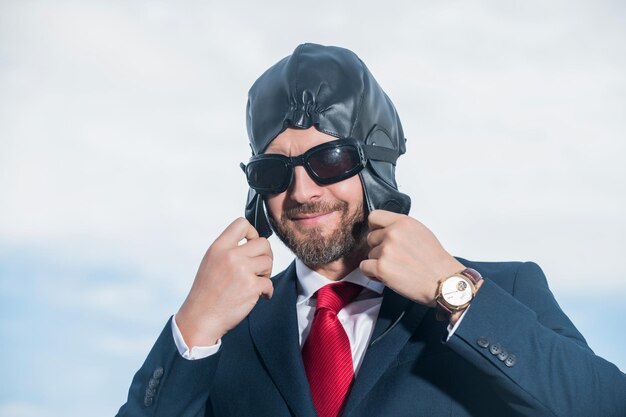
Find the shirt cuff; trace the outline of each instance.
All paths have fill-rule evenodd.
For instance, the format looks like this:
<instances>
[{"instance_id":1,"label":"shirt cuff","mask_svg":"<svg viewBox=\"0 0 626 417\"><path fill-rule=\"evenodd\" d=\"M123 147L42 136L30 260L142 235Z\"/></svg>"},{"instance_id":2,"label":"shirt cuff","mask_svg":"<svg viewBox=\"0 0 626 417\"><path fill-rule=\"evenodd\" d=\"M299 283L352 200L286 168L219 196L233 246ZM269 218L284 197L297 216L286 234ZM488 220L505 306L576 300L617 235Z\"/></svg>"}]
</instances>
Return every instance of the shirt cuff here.
<instances>
[{"instance_id":1,"label":"shirt cuff","mask_svg":"<svg viewBox=\"0 0 626 417\"><path fill-rule=\"evenodd\" d=\"M462 314L456 322L454 326L448 325L447 327L448 335L446 339L447 343L454 334L458 328L467 312L471 306L471 305L466 308Z\"/></svg>"},{"instance_id":2,"label":"shirt cuff","mask_svg":"<svg viewBox=\"0 0 626 417\"><path fill-rule=\"evenodd\" d=\"M171 321L172 334L179 353L184 359L193 360L203 359L218 352L221 346L221 338L215 345L209 346L195 346L190 349L185 342L183 337L178 327L174 316Z\"/></svg>"}]
</instances>

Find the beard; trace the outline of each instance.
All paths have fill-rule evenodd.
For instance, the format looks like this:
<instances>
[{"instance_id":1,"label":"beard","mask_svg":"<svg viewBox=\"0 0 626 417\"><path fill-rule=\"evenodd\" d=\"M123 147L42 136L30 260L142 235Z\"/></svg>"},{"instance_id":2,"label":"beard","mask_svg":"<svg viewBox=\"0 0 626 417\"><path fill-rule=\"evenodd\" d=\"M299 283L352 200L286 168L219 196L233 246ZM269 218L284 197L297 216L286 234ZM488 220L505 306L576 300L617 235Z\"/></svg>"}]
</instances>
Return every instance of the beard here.
<instances>
[{"instance_id":1,"label":"beard","mask_svg":"<svg viewBox=\"0 0 626 417\"><path fill-rule=\"evenodd\" d=\"M306 265L310 267L315 267L327 264L363 250L366 245L367 224L363 203L351 214L348 202L338 201L333 203L321 202L303 204L284 210L277 222L271 212L267 210L269 220L273 230L282 242ZM326 237L317 227L299 228L293 224L294 217L301 214L318 213L327 213L338 210L341 214L338 226Z\"/></svg>"}]
</instances>

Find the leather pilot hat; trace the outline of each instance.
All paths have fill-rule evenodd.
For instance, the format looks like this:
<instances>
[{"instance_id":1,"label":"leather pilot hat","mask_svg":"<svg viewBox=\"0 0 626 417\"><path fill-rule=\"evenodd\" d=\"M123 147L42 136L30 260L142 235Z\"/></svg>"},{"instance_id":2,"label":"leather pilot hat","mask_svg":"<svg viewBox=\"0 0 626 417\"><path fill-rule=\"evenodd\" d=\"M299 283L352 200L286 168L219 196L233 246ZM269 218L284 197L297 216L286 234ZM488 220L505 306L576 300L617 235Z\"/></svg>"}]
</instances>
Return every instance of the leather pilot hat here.
<instances>
[{"instance_id":1,"label":"leather pilot hat","mask_svg":"<svg viewBox=\"0 0 626 417\"><path fill-rule=\"evenodd\" d=\"M405 140L401 123L394 105L356 54L344 48L306 43L298 46L293 53L272 66L259 77L249 90L246 116L248 136L253 155L262 154L274 138L288 128L309 128L313 126L321 132L340 138L351 138L365 145L381 146L394 151L396 157L405 153ZM370 160L359 173L368 210L381 209L408 214L411 202L410 197L398 191L395 176L395 167L393 163ZM244 215L263 237L269 237L272 232L265 210L263 197L250 187Z\"/></svg>"}]
</instances>

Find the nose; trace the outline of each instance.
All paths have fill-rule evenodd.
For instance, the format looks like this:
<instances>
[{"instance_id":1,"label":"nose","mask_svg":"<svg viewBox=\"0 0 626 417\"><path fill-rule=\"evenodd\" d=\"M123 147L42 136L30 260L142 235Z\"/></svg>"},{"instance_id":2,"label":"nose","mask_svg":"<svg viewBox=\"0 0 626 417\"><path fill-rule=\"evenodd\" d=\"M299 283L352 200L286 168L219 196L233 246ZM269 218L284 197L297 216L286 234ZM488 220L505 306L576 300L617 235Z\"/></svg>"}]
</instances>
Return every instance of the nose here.
<instances>
[{"instance_id":1,"label":"nose","mask_svg":"<svg viewBox=\"0 0 626 417\"><path fill-rule=\"evenodd\" d=\"M316 183L308 174L303 166L296 166L294 169L293 180L287 192L289 197L294 201L300 204L311 202L316 200L322 195L323 187Z\"/></svg>"}]
</instances>

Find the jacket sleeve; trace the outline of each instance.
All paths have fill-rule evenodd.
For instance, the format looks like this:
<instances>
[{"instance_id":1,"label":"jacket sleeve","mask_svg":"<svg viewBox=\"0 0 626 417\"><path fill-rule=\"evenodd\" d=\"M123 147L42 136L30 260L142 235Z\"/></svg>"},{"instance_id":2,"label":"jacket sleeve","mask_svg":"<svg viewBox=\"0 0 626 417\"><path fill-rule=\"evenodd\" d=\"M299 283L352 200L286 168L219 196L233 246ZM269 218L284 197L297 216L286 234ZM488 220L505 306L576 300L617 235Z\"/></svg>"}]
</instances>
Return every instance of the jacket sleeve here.
<instances>
[{"instance_id":1,"label":"jacket sleeve","mask_svg":"<svg viewBox=\"0 0 626 417\"><path fill-rule=\"evenodd\" d=\"M139 371L135 374L129 390L127 401L117 413L117 417L140 417L204 416L212 382L214 377L221 352L215 354L206 358L197 360L187 360L180 355L172 337L171 324L169 320Z\"/></svg>"},{"instance_id":2,"label":"jacket sleeve","mask_svg":"<svg viewBox=\"0 0 626 417\"><path fill-rule=\"evenodd\" d=\"M592 416L626 416L626 376L616 366L594 354L573 324L561 310L548 287L545 276L539 266L531 262L521 264L516 275L511 295L487 277L466 315L462 323L448 342L448 346L490 377L494 388L509 405L523 416L541 416L585 417Z\"/></svg>"}]
</instances>

